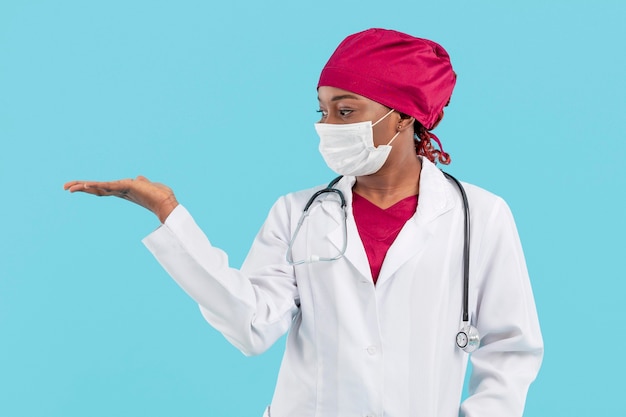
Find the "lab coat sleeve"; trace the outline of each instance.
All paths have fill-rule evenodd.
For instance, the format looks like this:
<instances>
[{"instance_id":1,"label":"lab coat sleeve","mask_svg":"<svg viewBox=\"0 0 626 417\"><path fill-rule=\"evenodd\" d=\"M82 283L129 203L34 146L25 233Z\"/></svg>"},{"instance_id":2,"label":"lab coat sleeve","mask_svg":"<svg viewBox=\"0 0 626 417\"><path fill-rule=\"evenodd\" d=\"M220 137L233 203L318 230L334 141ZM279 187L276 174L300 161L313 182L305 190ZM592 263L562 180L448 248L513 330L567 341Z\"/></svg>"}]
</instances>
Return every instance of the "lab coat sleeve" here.
<instances>
[{"instance_id":1,"label":"lab coat sleeve","mask_svg":"<svg viewBox=\"0 0 626 417\"><path fill-rule=\"evenodd\" d=\"M245 272L229 267L227 254L212 245L185 208L179 205L158 229L145 238L143 242L173 279L198 303L205 319L246 355L255 355L263 352L287 331L297 310L297 289L292 267L285 262L287 218L286 207L283 197L274 205L265 224L255 239L247 262L257 266Z\"/></svg>"},{"instance_id":2,"label":"lab coat sleeve","mask_svg":"<svg viewBox=\"0 0 626 417\"><path fill-rule=\"evenodd\" d=\"M477 245L472 241L472 251L476 246L476 274L472 278L474 284L470 290L475 292L475 322L482 338L480 347L471 355L472 371L469 388L469 396L461 406L461 417L522 417L529 384L535 379L541 364L543 355L543 344L533 296L519 237L511 212L505 202L499 197L491 213L480 227L484 230Z\"/></svg>"}]
</instances>

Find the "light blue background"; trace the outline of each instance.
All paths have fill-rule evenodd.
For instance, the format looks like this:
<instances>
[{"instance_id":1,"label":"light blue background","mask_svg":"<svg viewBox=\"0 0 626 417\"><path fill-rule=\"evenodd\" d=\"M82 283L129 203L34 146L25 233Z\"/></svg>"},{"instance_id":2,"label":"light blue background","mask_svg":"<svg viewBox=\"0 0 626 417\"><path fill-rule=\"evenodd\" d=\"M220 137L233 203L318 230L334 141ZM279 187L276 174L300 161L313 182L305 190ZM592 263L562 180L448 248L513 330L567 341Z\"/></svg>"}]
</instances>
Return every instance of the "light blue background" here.
<instances>
[{"instance_id":1,"label":"light blue background","mask_svg":"<svg viewBox=\"0 0 626 417\"><path fill-rule=\"evenodd\" d=\"M159 225L153 215L123 201L64 193L61 184L72 179L114 179L142 174L171 186L215 244L229 252L233 265L239 265L273 201L283 193L325 182L333 176L317 153L315 89L318 73L338 43L348 34L371 27L391 28L438 41L448 50L459 78L443 123L435 130L454 159L449 172L503 196L513 209L525 249L546 345L544 366L529 394L525 416L625 416L624 352L625 234L624 207L626 140L626 102L625 3L621 1L429 2L316 1L223 2L195 1L70 1L0 0L0 220L0 416L259 416L271 397L284 341L260 357L245 358L202 320L196 306L160 268L139 240Z\"/></svg>"}]
</instances>

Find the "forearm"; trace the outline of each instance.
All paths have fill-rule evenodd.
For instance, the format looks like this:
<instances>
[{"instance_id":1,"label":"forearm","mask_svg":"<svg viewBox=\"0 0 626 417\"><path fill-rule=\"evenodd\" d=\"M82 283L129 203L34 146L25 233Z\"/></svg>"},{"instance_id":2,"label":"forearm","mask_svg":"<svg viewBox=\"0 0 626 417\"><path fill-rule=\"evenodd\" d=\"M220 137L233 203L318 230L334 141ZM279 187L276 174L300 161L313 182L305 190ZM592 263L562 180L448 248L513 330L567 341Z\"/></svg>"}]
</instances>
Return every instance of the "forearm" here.
<instances>
[{"instance_id":1,"label":"forearm","mask_svg":"<svg viewBox=\"0 0 626 417\"><path fill-rule=\"evenodd\" d=\"M229 267L227 254L212 245L183 207L178 207L160 228L144 239L144 243L172 277L200 306L204 317L231 342L246 354L256 354L265 350L288 329L295 306L293 300L294 285L287 279L280 279L280 271L274 271L276 279L269 280L276 295L272 296L262 283L254 282L239 270ZM279 286L277 293L275 287Z\"/></svg>"}]
</instances>

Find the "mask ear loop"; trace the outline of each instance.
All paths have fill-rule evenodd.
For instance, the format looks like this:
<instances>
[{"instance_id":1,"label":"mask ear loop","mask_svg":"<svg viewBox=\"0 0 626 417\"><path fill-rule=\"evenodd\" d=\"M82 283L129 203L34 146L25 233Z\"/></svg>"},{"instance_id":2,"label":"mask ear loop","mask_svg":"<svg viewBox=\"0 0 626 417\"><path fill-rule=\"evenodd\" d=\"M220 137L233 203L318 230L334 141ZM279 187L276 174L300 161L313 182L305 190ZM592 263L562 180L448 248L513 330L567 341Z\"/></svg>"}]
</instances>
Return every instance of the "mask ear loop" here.
<instances>
[{"instance_id":1,"label":"mask ear loop","mask_svg":"<svg viewBox=\"0 0 626 417\"><path fill-rule=\"evenodd\" d=\"M397 138L400 133L400 131L398 131L388 143L387 146L391 145L391 144L395 139L396 138Z\"/></svg>"},{"instance_id":2,"label":"mask ear loop","mask_svg":"<svg viewBox=\"0 0 626 417\"><path fill-rule=\"evenodd\" d=\"M396 110L392 109L391 110L377 121L376 122L372 124L372 128L377 124L383 120L395 111ZM387 146L391 145L391 144L400 133L400 131L398 131L392 138L388 143Z\"/></svg>"},{"instance_id":3,"label":"mask ear loop","mask_svg":"<svg viewBox=\"0 0 626 417\"><path fill-rule=\"evenodd\" d=\"M392 109L391 110L377 121L372 124L372 127L376 126L377 124L383 120L388 116L396 110Z\"/></svg>"}]
</instances>

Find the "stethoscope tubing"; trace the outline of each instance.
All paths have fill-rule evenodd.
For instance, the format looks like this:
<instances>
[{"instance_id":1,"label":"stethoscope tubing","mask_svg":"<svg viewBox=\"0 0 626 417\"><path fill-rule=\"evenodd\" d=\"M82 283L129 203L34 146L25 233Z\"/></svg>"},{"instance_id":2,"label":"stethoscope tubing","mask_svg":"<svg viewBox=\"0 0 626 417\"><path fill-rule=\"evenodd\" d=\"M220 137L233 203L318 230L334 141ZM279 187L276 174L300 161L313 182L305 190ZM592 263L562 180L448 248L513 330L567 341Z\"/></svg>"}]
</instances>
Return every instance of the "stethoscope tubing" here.
<instances>
[{"instance_id":1,"label":"stethoscope tubing","mask_svg":"<svg viewBox=\"0 0 626 417\"><path fill-rule=\"evenodd\" d=\"M294 265L319 261L331 261L339 259L344 255L347 245L347 234L346 219L347 215L345 198L342 192L334 187L344 176L339 176L334 179L324 188L314 193L307 202L292 238L289 242L286 257L289 264ZM308 216L308 212L315 199L326 193L334 193L339 197L344 215L344 246L337 257L329 258L312 257L309 260L293 261L292 247L304 220ZM465 190L462 184L453 176L444 171L441 171L446 178L454 182L458 189L462 199L464 215L463 267L463 291L462 314L463 327L461 331L458 335L463 335L467 341L463 346L456 342L459 347L467 352L473 351L480 344L480 337L476 328L470 325L469 318L469 281L470 277L469 273L470 269L470 212L468 200Z\"/></svg>"},{"instance_id":2,"label":"stethoscope tubing","mask_svg":"<svg viewBox=\"0 0 626 417\"><path fill-rule=\"evenodd\" d=\"M466 193L461 183L453 176L443 171L442 172L445 177L453 181L457 186L460 192L462 198L464 211L464 232L463 255L463 299L462 318L463 322L469 322L469 279L470 257L470 214L469 205Z\"/></svg>"}]
</instances>

